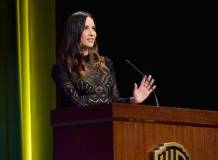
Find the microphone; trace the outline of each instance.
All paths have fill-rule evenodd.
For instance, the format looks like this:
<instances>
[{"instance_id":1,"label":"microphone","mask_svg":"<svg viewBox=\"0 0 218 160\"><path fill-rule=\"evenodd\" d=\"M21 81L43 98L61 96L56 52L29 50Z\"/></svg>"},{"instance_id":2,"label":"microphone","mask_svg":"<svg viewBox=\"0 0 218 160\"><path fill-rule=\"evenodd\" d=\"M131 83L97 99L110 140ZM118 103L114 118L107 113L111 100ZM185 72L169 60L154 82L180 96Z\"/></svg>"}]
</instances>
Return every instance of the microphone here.
<instances>
[{"instance_id":1,"label":"microphone","mask_svg":"<svg viewBox=\"0 0 218 160\"><path fill-rule=\"evenodd\" d=\"M140 73L144 78L145 74L142 72L133 64L127 59L126 58L125 62L135 69L138 73ZM152 92L155 98L156 106L159 107L159 103L158 99L154 90L152 90Z\"/></svg>"}]
</instances>

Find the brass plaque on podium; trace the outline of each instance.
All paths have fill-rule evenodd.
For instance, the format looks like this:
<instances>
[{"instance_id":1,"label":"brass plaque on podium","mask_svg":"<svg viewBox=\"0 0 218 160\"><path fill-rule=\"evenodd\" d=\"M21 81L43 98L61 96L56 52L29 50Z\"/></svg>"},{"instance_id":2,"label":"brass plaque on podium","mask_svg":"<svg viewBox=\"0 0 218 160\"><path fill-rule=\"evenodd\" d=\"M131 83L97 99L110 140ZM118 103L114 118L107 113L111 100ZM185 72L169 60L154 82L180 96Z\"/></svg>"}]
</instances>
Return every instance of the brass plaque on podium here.
<instances>
[{"instance_id":1,"label":"brass plaque on podium","mask_svg":"<svg viewBox=\"0 0 218 160\"><path fill-rule=\"evenodd\" d=\"M152 160L191 160L191 159L188 152L187 151L184 147L184 146L178 143L174 142L169 142L162 144L158 145L158 148L155 148L153 152L152 153Z\"/></svg>"}]
</instances>

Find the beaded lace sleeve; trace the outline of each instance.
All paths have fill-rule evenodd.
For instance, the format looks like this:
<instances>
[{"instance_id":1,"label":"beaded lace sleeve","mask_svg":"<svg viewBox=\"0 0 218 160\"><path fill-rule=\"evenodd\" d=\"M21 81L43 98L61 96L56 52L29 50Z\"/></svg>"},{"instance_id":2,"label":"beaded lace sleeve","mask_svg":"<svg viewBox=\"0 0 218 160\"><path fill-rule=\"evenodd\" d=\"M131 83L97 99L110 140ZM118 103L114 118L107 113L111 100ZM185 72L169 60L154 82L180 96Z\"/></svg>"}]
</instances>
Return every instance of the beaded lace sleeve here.
<instances>
[{"instance_id":1,"label":"beaded lace sleeve","mask_svg":"<svg viewBox=\"0 0 218 160\"><path fill-rule=\"evenodd\" d=\"M129 101L129 98L125 98L121 97L120 96L117 83L116 78L116 76L114 66L113 61L111 60L107 57L105 57L105 62L107 66L110 70L113 83L112 94L112 101L114 102L129 103L130 99Z\"/></svg>"},{"instance_id":2,"label":"beaded lace sleeve","mask_svg":"<svg viewBox=\"0 0 218 160\"><path fill-rule=\"evenodd\" d=\"M65 66L61 64L55 64L52 69L52 77L55 82L57 89L61 96L64 101L68 103L66 104L71 104L72 106L74 105L80 107L86 106L88 105L86 102L86 96L79 96L73 84L67 71Z\"/></svg>"}]
</instances>

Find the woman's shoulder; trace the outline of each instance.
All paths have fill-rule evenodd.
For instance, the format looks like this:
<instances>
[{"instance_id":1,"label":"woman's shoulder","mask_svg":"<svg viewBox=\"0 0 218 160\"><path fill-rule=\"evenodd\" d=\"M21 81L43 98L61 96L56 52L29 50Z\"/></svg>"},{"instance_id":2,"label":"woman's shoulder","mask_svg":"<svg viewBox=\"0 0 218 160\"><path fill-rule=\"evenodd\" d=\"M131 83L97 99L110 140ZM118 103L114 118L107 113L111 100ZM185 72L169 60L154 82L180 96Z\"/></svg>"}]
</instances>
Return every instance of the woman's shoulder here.
<instances>
[{"instance_id":1,"label":"woman's shoulder","mask_svg":"<svg viewBox=\"0 0 218 160\"><path fill-rule=\"evenodd\" d=\"M53 63L52 70L52 71L59 70L65 70L66 69L65 65L59 62L58 62L54 64Z\"/></svg>"},{"instance_id":2,"label":"woman's shoulder","mask_svg":"<svg viewBox=\"0 0 218 160\"><path fill-rule=\"evenodd\" d=\"M106 66L109 66L107 67L112 68L113 66L113 62L110 58L106 56L102 56L104 60Z\"/></svg>"},{"instance_id":3,"label":"woman's shoulder","mask_svg":"<svg viewBox=\"0 0 218 160\"><path fill-rule=\"evenodd\" d=\"M112 62L112 61L109 57L105 56L102 56L103 59L104 57L105 62Z\"/></svg>"},{"instance_id":4,"label":"woman's shoulder","mask_svg":"<svg viewBox=\"0 0 218 160\"><path fill-rule=\"evenodd\" d=\"M52 76L57 75L59 75L62 74L60 75L65 74L67 73L67 69L65 65L63 63L57 62L58 63L53 64L51 72L52 72Z\"/></svg>"}]
</instances>

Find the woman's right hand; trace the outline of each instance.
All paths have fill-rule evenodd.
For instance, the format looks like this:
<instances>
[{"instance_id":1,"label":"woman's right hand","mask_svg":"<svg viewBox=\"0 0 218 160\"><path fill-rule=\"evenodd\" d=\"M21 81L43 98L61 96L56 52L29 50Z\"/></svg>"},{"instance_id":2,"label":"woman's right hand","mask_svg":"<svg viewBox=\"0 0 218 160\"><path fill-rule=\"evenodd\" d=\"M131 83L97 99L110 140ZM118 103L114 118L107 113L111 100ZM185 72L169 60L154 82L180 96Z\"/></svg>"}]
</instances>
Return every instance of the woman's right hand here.
<instances>
[{"instance_id":1,"label":"woman's right hand","mask_svg":"<svg viewBox=\"0 0 218 160\"><path fill-rule=\"evenodd\" d=\"M154 80L151 75L147 76L144 76L139 86L135 83L134 84L133 97L130 98L130 102L133 103L137 103L135 104L141 103L148 98L148 97L151 93L156 87L156 85L154 85Z\"/></svg>"}]
</instances>

